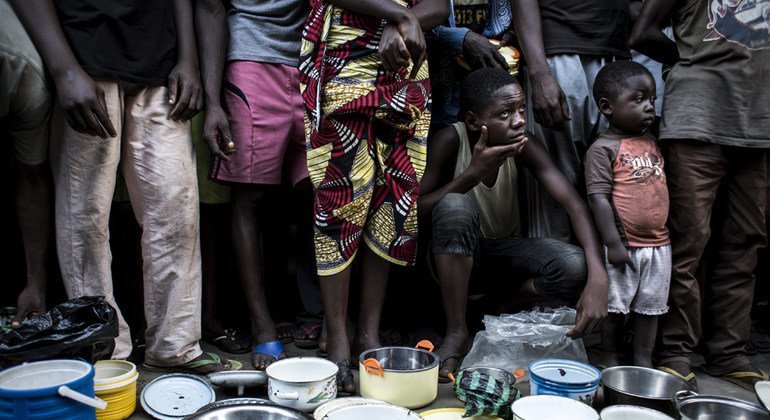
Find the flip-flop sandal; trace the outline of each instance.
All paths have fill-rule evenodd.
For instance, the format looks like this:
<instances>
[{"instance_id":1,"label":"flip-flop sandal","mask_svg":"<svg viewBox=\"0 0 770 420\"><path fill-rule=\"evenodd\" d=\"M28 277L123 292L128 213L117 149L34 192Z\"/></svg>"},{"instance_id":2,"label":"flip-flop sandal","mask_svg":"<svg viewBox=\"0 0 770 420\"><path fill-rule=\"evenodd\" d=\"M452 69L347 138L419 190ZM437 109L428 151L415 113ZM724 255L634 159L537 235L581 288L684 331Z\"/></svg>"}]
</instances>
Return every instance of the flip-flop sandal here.
<instances>
[{"instance_id":1,"label":"flip-flop sandal","mask_svg":"<svg viewBox=\"0 0 770 420\"><path fill-rule=\"evenodd\" d=\"M294 341L293 335L294 331L294 324L290 322L282 321L280 322L275 322L276 334L282 344L288 344Z\"/></svg>"},{"instance_id":2,"label":"flip-flop sandal","mask_svg":"<svg viewBox=\"0 0 770 420\"><path fill-rule=\"evenodd\" d=\"M231 371L238 370L242 367L242 363L234 360L227 359L224 364L217 353L209 352L204 352L203 354L209 357L190 361L181 365L169 366L160 366L143 363L142 366L145 370L155 372L176 372L183 371L195 374L206 374L211 372L203 373L197 370L203 367L215 364L222 364L228 368L224 370L229 370Z\"/></svg>"},{"instance_id":3,"label":"flip-flop sandal","mask_svg":"<svg viewBox=\"0 0 770 420\"><path fill-rule=\"evenodd\" d=\"M440 360L439 366L439 370L438 383L448 383L453 381L454 376L457 371L457 367L459 367L462 359L465 355L457 354L452 354ZM448 361L453 359L457 361L456 368L445 376L441 374L443 370L444 364Z\"/></svg>"},{"instance_id":4,"label":"flip-flop sandal","mask_svg":"<svg viewBox=\"0 0 770 420\"><path fill-rule=\"evenodd\" d=\"M238 338L239 334L237 330L233 328L225 328L218 336L216 333L209 335L204 333L203 341L207 342L215 346L221 351L233 354L242 354L250 352L250 346L242 340Z\"/></svg>"},{"instance_id":5,"label":"flip-flop sandal","mask_svg":"<svg viewBox=\"0 0 770 420\"><path fill-rule=\"evenodd\" d=\"M276 340L268 342L262 343L254 346L251 352L252 355L258 354L270 356L274 358L277 362L280 358L281 354L285 354L284 346L280 340Z\"/></svg>"},{"instance_id":6,"label":"flip-flop sandal","mask_svg":"<svg viewBox=\"0 0 770 420\"><path fill-rule=\"evenodd\" d=\"M305 338L300 338L294 337L294 342L297 347L305 349L310 349L318 347L319 343L322 326L320 322L315 321L313 322L305 322L299 323L296 327L295 334L297 330L302 332Z\"/></svg>"},{"instance_id":7,"label":"flip-flop sandal","mask_svg":"<svg viewBox=\"0 0 770 420\"><path fill-rule=\"evenodd\" d=\"M673 369L667 366L658 366L656 369L670 374L678 378L683 380L688 383L692 390L696 392L698 391L698 387L696 379L696 376L694 372L690 372L688 375L684 375Z\"/></svg>"},{"instance_id":8,"label":"flip-flop sandal","mask_svg":"<svg viewBox=\"0 0 770 420\"><path fill-rule=\"evenodd\" d=\"M738 371L718 376L720 378L735 384L749 391L754 391L754 386L758 379L760 381L767 381L769 378L767 373L761 370L756 371Z\"/></svg>"},{"instance_id":9,"label":"flip-flop sandal","mask_svg":"<svg viewBox=\"0 0 770 420\"><path fill-rule=\"evenodd\" d=\"M353 374L351 370L351 365L349 360L342 360L344 361L336 362L339 369L338 371L336 380L337 384L337 390L338 396L350 396L355 394L355 392L346 392L344 389L344 384L350 377L353 381L353 385L355 386L354 378Z\"/></svg>"}]
</instances>

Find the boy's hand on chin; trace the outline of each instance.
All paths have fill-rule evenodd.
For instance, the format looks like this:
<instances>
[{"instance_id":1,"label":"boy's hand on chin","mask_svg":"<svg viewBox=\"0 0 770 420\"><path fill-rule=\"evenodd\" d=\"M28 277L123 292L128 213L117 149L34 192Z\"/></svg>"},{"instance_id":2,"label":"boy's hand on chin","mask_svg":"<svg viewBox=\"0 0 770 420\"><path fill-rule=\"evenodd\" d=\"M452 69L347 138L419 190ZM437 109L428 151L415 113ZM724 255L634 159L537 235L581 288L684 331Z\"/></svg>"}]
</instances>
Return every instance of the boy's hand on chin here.
<instances>
[{"instance_id":1,"label":"boy's hand on chin","mask_svg":"<svg viewBox=\"0 0 770 420\"><path fill-rule=\"evenodd\" d=\"M528 140L524 137L511 144L493 145L488 144L488 130L486 126L482 126L480 135L478 140L474 147L471 160L468 167L476 176L480 180L498 169L503 162L509 158L517 155L521 153Z\"/></svg>"}]
</instances>

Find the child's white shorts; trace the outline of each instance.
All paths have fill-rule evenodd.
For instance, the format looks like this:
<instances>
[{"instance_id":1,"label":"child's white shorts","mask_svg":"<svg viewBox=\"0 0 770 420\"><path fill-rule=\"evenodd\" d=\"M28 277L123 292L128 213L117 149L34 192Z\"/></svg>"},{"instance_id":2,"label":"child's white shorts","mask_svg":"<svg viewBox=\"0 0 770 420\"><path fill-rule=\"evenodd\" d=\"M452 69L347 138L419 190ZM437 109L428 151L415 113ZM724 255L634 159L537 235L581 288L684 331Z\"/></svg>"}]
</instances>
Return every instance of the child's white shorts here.
<instances>
[{"instance_id":1,"label":"child's white shorts","mask_svg":"<svg viewBox=\"0 0 770 420\"><path fill-rule=\"evenodd\" d=\"M646 315L661 315L668 311L667 303L672 265L670 245L655 247L630 248L628 252L636 268L636 272L632 271L630 267L626 266L622 269L615 268L606 260L606 246L605 249L605 263L609 279L608 308L609 312L627 314L631 312Z\"/></svg>"}]
</instances>

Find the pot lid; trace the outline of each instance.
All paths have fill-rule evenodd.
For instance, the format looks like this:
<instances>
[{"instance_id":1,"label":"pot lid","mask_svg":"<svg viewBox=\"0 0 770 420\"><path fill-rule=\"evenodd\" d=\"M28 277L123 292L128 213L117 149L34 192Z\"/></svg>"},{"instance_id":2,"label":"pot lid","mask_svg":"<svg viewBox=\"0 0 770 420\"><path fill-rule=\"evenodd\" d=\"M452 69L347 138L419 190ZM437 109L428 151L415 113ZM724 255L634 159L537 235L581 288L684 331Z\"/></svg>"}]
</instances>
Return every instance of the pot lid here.
<instances>
[{"instance_id":1,"label":"pot lid","mask_svg":"<svg viewBox=\"0 0 770 420\"><path fill-rule=\"evenodd\" d=\"M215 401L215 393L213 389L207 382L193 375L175 373L158 377L143 388L141 395L141 404L147 413L158 419L178 419L193 414L202 407Z\"/></svg>"}]
</instances>

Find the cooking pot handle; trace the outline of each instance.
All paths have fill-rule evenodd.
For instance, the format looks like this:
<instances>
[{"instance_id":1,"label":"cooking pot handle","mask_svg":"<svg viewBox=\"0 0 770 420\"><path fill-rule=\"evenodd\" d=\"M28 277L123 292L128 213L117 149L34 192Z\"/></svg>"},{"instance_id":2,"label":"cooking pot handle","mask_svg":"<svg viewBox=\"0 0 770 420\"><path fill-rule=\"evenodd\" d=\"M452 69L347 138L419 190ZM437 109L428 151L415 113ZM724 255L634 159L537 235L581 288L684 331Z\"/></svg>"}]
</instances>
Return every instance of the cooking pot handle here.
<instances>
[{"instance_id":1,"label":"cooking pot handle","mask_svg":"<svg viewBox=\"0 0 770 420\"><path fill-rule=\"evenodd\" d=\"M695 397L699 395L697 393L690 390L680 390L675 393L672 399L674 403L677 408L678 409L682 401L691 397Z\"/></svg>"},{"instance_id":2,"label":"cooking pot handle","mask_svg":"<svg viewBox=\"0 0 770 420\"><path fill-rule=\"evenodd\" d=\"M372 358L368 358L363 361L363 365L365 369L366 373L376 375L384 378L384 371L381 365L377 359Z\"/></svg>"},{"instance_id":3,"label":"cooking pot handle","mask_svg":"<svg viewBox=\"0 0 770 420\"><path fill-rule=\"evenodd\" d=\"M422 341L418 342L415 348L427 350L429 352L433 352L435 347L434 346L431 341L427 340L420 340Z\"/></svg>"},{"instance_id":4,"label":"cooking pot handle","mask_svg":"<svg viewBox=\"0 0 770 420\"><path fill-rule=\"evenodd\" d=\"M279 399L294 400L298 400L299 396L298 392L292 392L288 393L278 391L274 393L274 396Z\"/></svg>"},{"instance_id":5,"label":"cooking pot handle","mask_svg":"<svg viewBox=\"0 0 770 420\"><path fill-rule=\"evenodd\" d=\"M97 397L90 397L73 390L66 386L60 386L58 389L58 394L63 397L65 397L86 405L93 407L97 409L103 410L107 407L108 403L105 401Z\"/></svg>"}]
</instances>

